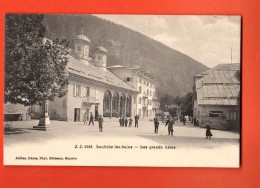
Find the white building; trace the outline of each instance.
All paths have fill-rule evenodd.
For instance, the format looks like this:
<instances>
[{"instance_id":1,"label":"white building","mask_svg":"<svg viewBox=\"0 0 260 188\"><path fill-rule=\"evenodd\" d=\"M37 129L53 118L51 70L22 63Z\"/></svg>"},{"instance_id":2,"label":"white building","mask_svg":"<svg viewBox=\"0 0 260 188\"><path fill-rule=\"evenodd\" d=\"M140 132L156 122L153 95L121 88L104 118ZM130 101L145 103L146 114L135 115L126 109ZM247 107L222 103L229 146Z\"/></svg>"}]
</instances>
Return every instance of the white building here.
<instances>
[{"instance_id":1,"label":"white building","mask_svg":"<svg viewBox=\"0 0 260 188\"><path fill-rule=\"evenodd\" d=\"M154 117L156 113L156 112L159 108L159 104L157 100L156 93L156 89L157 83L152 75L144 71L143 71L139 68L127 68L123 66L119 65L115 65L115 66L108 67L108 69L134 88L138 93L136 97L134 97L133 102L133 114L145 119L150 119Z\"/></svg>"},{"instance_id":2,"label":"white building","mask_svg":"<svg viewBox=\"0 0 260 188\"><path fill-rule=\"evenodd\" d=\"M95 48L93 55L93 59L89 57L89 50L90 40L82 34L76 36L73 41L74 48L67 57L69 61L66 68L68 73L68 85L66 95L61 98L56 97L53 101L49 101L48 107L49 113L51 119L70 121L82 121L85 111L88 114L92 113L96 119L101 115L105 117L117 117L121 116L126 117L132 117L138 114L142 117L152 118L155 114L156 108L153 102L156 100L155 93L156 82L154 81L152 76L138 69L128 69L121 66L115 66L107 68L107 50L100 46ZM39 114L42 109L34 105L31 109L32 114Z\"/></svg>"}]
</instances>

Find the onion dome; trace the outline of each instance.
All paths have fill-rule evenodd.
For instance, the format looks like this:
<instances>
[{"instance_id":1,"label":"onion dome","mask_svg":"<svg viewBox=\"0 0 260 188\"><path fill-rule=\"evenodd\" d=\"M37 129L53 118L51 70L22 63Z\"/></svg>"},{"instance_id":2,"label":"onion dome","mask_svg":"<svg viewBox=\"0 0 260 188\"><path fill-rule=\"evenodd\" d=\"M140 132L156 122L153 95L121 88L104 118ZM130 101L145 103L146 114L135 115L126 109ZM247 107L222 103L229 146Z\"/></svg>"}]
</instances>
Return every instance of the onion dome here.
<instances>
[{"instance_id":1,"label":"onion dome","mask_svg":"<svg viewBox=\"0 0 260 188\"><path fill-rule=\"evenodd\" d=\"M92 43L91 42L85 35L81 34L76 36L75 36L74 40L82 40L88 43Z\"/></svg>"},{"instance_id":2,"label":"onion dome","mask_svg":"<svg viewBox=\"0 0 260 188\"><path fill-rule=\"evenodd\" d=\"M104 47L100 46L96 47L94 51L97 52L104 53L102 54L107 54L108 52Z\"/></svg>"}]
</instances>

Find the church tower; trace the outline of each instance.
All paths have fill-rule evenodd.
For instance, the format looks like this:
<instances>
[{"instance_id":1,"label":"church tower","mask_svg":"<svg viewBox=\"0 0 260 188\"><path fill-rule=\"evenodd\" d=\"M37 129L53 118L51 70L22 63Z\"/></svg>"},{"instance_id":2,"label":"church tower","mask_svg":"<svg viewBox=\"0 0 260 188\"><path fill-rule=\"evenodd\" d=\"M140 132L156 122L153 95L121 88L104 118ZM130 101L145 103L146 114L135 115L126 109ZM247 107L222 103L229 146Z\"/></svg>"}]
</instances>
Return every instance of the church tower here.
<instances>
[{"instance_id":1,"label":"church tower","mask_svg":"<svg viewBox=\"0 0 260 188\"><path fill-rule=\"evenodd\" d=\"M96 66L104 70L106 70L107 64L107 56L108 52L107 51L104 47L100 46L99 46L95 48L94 53L94 62L95 66Z\"/></svg>"},{"instance_id":2,"label":"church tower","mask_svg":"<svg viewBox=\"0 0 260 188\"><path fill-rule=\"evenodd\" d=\"M76 36L73 41L74 45L74 51L76 60L77 59L86 65L90 64L89 63L88 61L89 57L89 46L91 42L84 34L83 36L83 30L82 28L82 32L81 34Z\"/></svg>"}]
</instances>

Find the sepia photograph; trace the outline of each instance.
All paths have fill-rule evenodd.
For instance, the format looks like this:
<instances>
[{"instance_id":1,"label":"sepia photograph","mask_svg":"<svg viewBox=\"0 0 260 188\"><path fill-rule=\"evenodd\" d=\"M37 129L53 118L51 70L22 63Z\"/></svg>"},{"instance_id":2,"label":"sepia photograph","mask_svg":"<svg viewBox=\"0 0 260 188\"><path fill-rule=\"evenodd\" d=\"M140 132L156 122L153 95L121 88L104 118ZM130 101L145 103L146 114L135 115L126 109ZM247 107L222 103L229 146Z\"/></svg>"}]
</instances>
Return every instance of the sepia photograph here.
<instances>
[{"instance_id":1,"label":"sepia photograph","mask_svg":"<svg viewBox=\"0 0 260 188\"><path fill-rule=\"evenodd\" d=\"M4 124L3 139L4 165L39 166L107 166L140 167L208 167L239 168L241 161L240 151L241 133L241 16L191 15L146 15L112 14L5 14L4 57Z\"/></svg>"}]
</instances>

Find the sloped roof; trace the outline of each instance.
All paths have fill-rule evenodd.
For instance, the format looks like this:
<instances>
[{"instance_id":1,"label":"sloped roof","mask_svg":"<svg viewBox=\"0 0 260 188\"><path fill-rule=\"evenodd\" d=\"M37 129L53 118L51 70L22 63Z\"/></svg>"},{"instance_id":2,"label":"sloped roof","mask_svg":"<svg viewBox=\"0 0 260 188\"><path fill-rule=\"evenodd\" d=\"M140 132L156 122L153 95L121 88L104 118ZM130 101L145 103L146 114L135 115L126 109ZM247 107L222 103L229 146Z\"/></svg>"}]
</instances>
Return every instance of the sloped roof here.
<instances>
[{"instance_id":1,"label":"sloped roof","mask_svg":"<svg viewBox=\"0 0 260 188\"><path fill-rule=\"evenodd\" d=\"M118 77L108 70L104 71L101 69L89 63L89 65L85 65L81 62L74 58L73 56L69 55L68 54L68 59L69 61L67 65L67 69L69 72L88 79L92 79L91 80L103 83L120 88L125 89L132 91L136 91L134 88L126 83Z\"/></svg>"},{"instance_id":2,"label":"sloped roof","mask_svg":"<svg viewBox=\"0 0 260 188\"><path fill-rule=\"evenodd\" d=\"M108 68L126 68L122 65L115 65L107 67Z\"/></svg>"},{"instance_id":3,"label":"sloped roof","mask_svg":"<svg viewBox=\"0 0 260 188\"><path fill-rule=\"evenodd\" d=\"M237 100L240 90L240 80L237 79L236 76L237 71L240 71L240 64L221 64L199 75L200 76L204 76L198 80L195 81L195 85L196 87L198 104L201 105L235 105L237 104Z\"/></svg>"}]
</instances>

